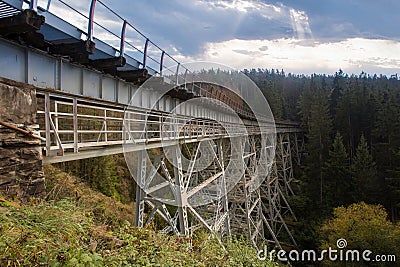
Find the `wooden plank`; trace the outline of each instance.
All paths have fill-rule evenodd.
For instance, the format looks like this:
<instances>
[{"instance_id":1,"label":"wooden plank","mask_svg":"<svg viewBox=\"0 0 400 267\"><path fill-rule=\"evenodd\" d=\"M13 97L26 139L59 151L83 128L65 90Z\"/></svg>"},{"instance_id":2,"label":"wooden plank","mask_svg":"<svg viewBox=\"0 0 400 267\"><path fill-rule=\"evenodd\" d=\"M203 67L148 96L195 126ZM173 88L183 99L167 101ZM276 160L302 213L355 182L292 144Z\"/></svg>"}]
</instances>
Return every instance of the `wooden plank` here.
<instances>
[{"instance_id":1,"label":"wooden plank","mask_svg":"<svg viewBox=\"0 0 400 267\"><path fill-rule=\"evenodd\" d=\"M115 69L115 71L117 67L121 67L125 66L126 62L126 59L123 57L115 57L111 58L106 58L102 59L90 60L90 65L100 70Z\"/></svg>"},{"instance_id":2,"label":"wooden plank","mask_svg":"<svg viewBox=\"0 0 400 267\"><path fill-rule=\"evenodd\" d=\"M89 54L93 54L95 51L95 42L88 40L78 40L70 38L71 39L65 39L52 41L50 48L50 53L60 55L66 56L70 56L75 62L84 63L86 64L89 63Z\"/></svg>"},{"instance_id":3,"label":"wooden plank","mask_svg":"<svg viewBox=\"0 0 400 267\"><path fill-rule=\"evenodd\" d=\"M47 49L50 45L47 41L44 40L44 38L43 34L36 32L27 32L22 34L21 33L21 38L25 43L29 45L46 51Z\"/></svg>"},{"instance_id":4,"label":"wooden plank","mask_svg":"<svg viewBox=\"0 0 400 267\"><path fill-rule=\"evenodd\" d=\"M144 82L145 80L149 78L148 71L147 69L137 69L139 70L120 71L117 72L117 75L121 78L127 81L127 82L140 83Z\"/></svg>"},{"instance_id":5,"label":"wooden plank","mask_svg":"<svg viewBox=\"0 0 400 267\"><path fill-rule=\"evenodd\" d=\"M16 15L10 17L0 18L0 34L6 36L15 34L19 34L39 30L41 26L46 22L44 16L38 15L35 11L31 10L23 10L22 12Z\"/></svg>"},{"instance_id":6,"label":"wooden plank","mask_svg":"<svg viewBox=\"0 0 400 267\"><path fill-rule=\"evenodd\" d=\"M37 135L27 130L17 127L12 124L6 122L0 121L0 125L1 125L16 131L33 138L38 139L42 141L46 141L46 139Z\"/></svg>"}]
</instances>

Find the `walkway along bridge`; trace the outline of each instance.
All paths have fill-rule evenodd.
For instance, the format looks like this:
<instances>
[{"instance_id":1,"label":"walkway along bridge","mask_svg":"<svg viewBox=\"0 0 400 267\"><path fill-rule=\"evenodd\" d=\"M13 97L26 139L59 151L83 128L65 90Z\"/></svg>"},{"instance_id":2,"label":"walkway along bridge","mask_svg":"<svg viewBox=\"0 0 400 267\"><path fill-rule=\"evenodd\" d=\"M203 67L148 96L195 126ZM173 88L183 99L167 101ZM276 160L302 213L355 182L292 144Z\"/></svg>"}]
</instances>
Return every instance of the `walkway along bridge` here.
<instances>
[{"instance_id":1,"label":"walkway along bridge","mask_svg":"<svg viewBox=\"0 0 400 267\"><path fill-rule=\"evenodd\" d=\"M42 8L36 1L0 0L0 69L1 83L19 87L32 84L36 96L34 105L38 124L28 127L39 139L44 163L53 163L123 153L137 182L135 224L141 227L151 222L156 215L168 222L162 232L189 235L200 227L217 236L244 235L257 247L268 241L281 248L282 236L295 246L295 241L284 219L297 220L287 201L287 196L293 194L290 184L293 179L293 164L299 164L303 143L302 131L296 123L276 121L269 117L258 116L241 98L245 92L244 84L231 78L227 83L212 83L190 67L182 65L109 7L100 1L90 0L87 12L61 0L47 1ZM114 22L120 21L120 33L116 34L114 28L107 28L106 13L114 17ZM11 126L19 129L19 124L3 123L0 130ZM161 97L155 88L161 88L166 92ZM236 87L233 94L228 87Z\"/></svg>"}]
</instances>

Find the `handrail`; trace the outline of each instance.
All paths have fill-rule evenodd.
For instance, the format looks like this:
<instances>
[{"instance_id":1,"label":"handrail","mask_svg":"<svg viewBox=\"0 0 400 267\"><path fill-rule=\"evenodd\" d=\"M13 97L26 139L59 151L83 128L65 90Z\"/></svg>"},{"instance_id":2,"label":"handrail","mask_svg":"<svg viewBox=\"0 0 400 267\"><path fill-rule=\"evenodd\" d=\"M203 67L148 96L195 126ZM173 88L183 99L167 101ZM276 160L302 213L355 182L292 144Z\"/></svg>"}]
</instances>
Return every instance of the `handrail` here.
<instances>
[{"instance_id":1,"label":"handrail","mask_svg":"<svg viewBox=\"0 0 400 267\"><path fill-rule=\"evenodd\" d=\"M29 9L36 11L37 11L37 6L38 0L31 0L29 4Z\"/></svg>"},{"instance_id":2,"label":"handrail","mask_svg":"<svg viewBox=\"0 0 400 267\"><path fill-rule=\"evenodd\" d=\"M132 123L133 128L130 128L129 134L133 139L133 144L144 144L156 142L179 140L197 140L203 138L228 138L236 136L253 135L264 133L272 133L274 122L260 124L254 121L235 122L228 118L216 121L212 118L201 118L188 115L178 114L115 103L107 101L96 100L82 96L73 95L69 93L38 88L37 92L38 98L38 122L40 126L39 132L44 135L46 146L46 156L64 155L66 151L77 153L82 149L110 146L119 146L124 144L127 132L125 127ZM284 131L296 132L300 131L297 125L291 123L278 121L276 125L278 132L281 127ZM128 118L126 112L130 113Z\"/></svg>"},{"instance_id":3,"label":"handrail","mask_svg":"<svg viewBox=\"0 0 400 267\"><path fill-rule=\"evenodd\" d=\"M125 19L124 21L121 32L120 45L120 57L123 57L124 56L125 44L125 40L126 30L127 22Z\"/></svg>"},{"instance_id":4,"label":"handrail","mask_svg":"<svg viewBox=\"0 0 400 267\"><path fill-rule=\"evenodd\" d=\"M96 0L91 0L90 8L89 12L89 16L88 33L87 38L89 41L93 41L93 25L95 12Z\"/></svg>"}]
</instances>

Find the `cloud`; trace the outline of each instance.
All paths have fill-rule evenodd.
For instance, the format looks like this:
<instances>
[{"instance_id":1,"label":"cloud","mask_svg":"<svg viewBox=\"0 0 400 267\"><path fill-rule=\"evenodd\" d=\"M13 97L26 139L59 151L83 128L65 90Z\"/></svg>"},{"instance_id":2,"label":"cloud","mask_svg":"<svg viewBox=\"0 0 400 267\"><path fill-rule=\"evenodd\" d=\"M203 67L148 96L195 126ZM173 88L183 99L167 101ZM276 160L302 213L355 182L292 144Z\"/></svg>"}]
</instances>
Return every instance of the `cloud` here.
<instances>
[{"instance_id":1,"label":"cloud","mask_svg":"<svg viewBox=\"0 0 400 267\"><path fill-rule=\"evenodd\" d=\"M222 63L239 69L250 68L270 68L285 69L286 72L311 74L315 72L324 73L333 73L341 68L346 72L357 74L361 72L391 74L398 73L400 68L400 54L396 53L400 50L400 42L384 40L357 38L352 38L341 41L333 42L322 42L314 41L313 46L308 42L303 42L294 38L283 38L275 40L241 40L237 39L216 43L207 43L204 48L204 53L196 57L185 57L181 55L181 59L189 61L194 60L203 60ZM268 47L267 51L263 47Z\"/></svg>"},{"instance_id":2,"label":"cloud","mask_svg":"<svg viewBox=\"0 0 400 267\"><path fill-rule=\"evenodd\" d=\"M298 11L292 8L291 10L290 8L290 15L292 23L292 26L296 33L298 38L301 39L312 37L312 33L308 22L308 18L305 12L303 11Z\"/></svg>"},{"instance_id":3,"label":"cloud","mask_svg":"<svg viewBox=\"0 0 400 267\"><path fill-rule=\"evenodd\" d=\"M133 1L125 0L115 1L107 0L113 3L113 8L132 21L134 25L162 47L172 44L181 53L192 56L202 52L204 44L210 42L221 42L236 39L251 40L256 39L260 40L282 38L307 38L312 36L306 12L280 4L266 3L262 1L248 0L187 0L151 1L139 0Z\"/></svg>"},{"instance_id":4,"label":"cloud","mask_svg":"<svg viewBox=\"0 0 400 267\"><path fill-rule=\"evenodd\" d=\"M284 2L291 6L299 7L306 12L309 18L309 23L315 38L322 39L337 40L337 41L355 37L370 38L393 39L399 39L400 35L396 27L400 22L400 16L397 15L400 8L400 1L396 0L387 0L383 1L369 0L324 0L322 4L316 5L314 1L305 1L285 0Z\"/></svg>"},{"instance_id":5,"label":"cloud","mask_svg":"<svg viewBox=\"0 0 400 267\"><path fill-rule=\"evenodd\" d=\"M254 56L255 52L254 51L250 51L241 49L235 49L231 51L241 54L250 56Z\"/></svg>"},{"instance_id":6,"label":"cloud","mask_svg":"<svg viewBox=\"0 0 400 267\"><path fill-rule=\"evenodd\" d=\"M384 4L373 0L324 0L323 4L317 5L312 1L284 0L280 2L273 0L157 0L150 1L142 0L103 0L103 2L129 21L138 29L163 49L179 60L208 60L221 62L238 68L263 67L283 68L296 73L333 72L340 68L356 73L362 71L389 73L399 71L398 45L400 36L396 28L400 23L400 18L397 13L400 7L400 0L386 0ZM122 22L109 12L97 2L95 18L103 25L112 30L116 35L120 34ZM53 1L52 6L63 18L85 30L88 24L82 17L72 15L64 10ZM143 48L145 39L130 29L127 33L127 38L138 48ZM118 48L118 40L109 34L100 32L97 26L94 34ZM87 14L89 2L71 0L67 3ZM161 55L152 47L148 47L156 59ZM135 49L127 47L127 51Z\"/></svg>"}]
</instances>

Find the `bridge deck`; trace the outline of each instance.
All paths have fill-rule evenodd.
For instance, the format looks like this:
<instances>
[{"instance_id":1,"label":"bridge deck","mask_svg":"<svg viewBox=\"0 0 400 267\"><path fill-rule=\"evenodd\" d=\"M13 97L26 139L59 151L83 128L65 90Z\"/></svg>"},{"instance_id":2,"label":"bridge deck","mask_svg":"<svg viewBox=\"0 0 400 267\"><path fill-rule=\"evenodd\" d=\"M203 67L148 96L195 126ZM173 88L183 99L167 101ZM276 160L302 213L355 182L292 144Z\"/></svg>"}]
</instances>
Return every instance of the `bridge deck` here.
<instances>
[{"instance_id":1,"label":"bridge deck","mask_svg":"<svg viewBox=\"0 0 400 267\"><path fill-rule=\"evenodd\" d=\"M162 75L162 82L176 86L181 83L186 85L173 96L165 95L155 111L150 103L153 97L151 90L142 90L140 104L136 108L129 107L129 115L132 119L126 121L137 126L130 129L130 139L134 140L134 145L129 148L135 150L165 146L174 142L194 142L206 138L216 139L228 137L227 131L231 135L240 134L240 123L235 121L221 106L212 107L195 106L182 112L179 110L169 113L181 104L180 95L188 93L184 97L208 96L207 91L201 90L196 94L186 87L188 70L145 36L131 24L100 2L97 3L120 21L122 28L121 35L116 35L102 25L100 20L95 20L96 1L92 0L88 15L63 1L49 1L46 7L36 5L36 1L31 1L28 8L39 24L31 25L27 22L22 22L24 31L19 32L21 25L13 30L23 38L24 45L0 37L0 54L3 59L0 63L1 76L44 89L38 89L38 116L40 127L39 133L46 138L45 147L45 162L54 162L120 153L127 136L123 127L125 111L131 98L137 90L135 83L145 76ZM0 4L0 18L7 18L24 15L24 0L2 0ZM261 127L249 119L252 115L246 110L241 110L235 103L232 107L244 120L247 134L257 134ZM294 123L278 122L277 132L293 132L300 131ZM128 29L144 42L143 48L139 49L125 37ZM97 38L104 30L117 38L118 44L103 41ZM50 6L72 15L60 17L51 12ZM26 27L40 34L25 38ZM165 61L168 57L173 64L178 64L176 69L171 70ZM158 60L148 51L155 50L161 52ZM262 126L272 131L273 119ZM7 38L10 30L5 27L2 31L2 35ZM85 49L77 53L85 39ZM110 62L116 64L118 60L121 64L112 65L110 70ZM183 77L184 81L179 82L178 77ZM45 23L40 22L43 16ZM140 73L131 71L145 71ZM184 76L177 75L184 72ZM132 75L139 80L132 79ZM224 127L219 123L223 121ZM77 23L80 19L83 23Z\"/></svg>"},{"instance_id":2,"label":"bridge deck","mask_svg":"<svg viewBox=\"0 0 400 267\"><path fill-rule=\"evenodd\" d=\"M37 93L38 101L38 120L40 127L39 133L46 138L44 163L60 162L113 154L123 153L125 144L125 151L136 151L173 145L178 141L187 143L196 142L207 139L216 139L247 135L256 135L260 133L260 127L264 127L264 131L274 131L274 121L259 126L255 121L245 120L246 134L242 130L244 125L240 122L218 121L207 116L201 117L175 114L136 107L74 95L63 92L52 90L38 89ZM279 121L275 123L276 133L291 132L300 132L298 125L290 122ZM124 125L124 117L126 122L133 125L129 131L129 137Z\"/></svg>"}]
</instances>

